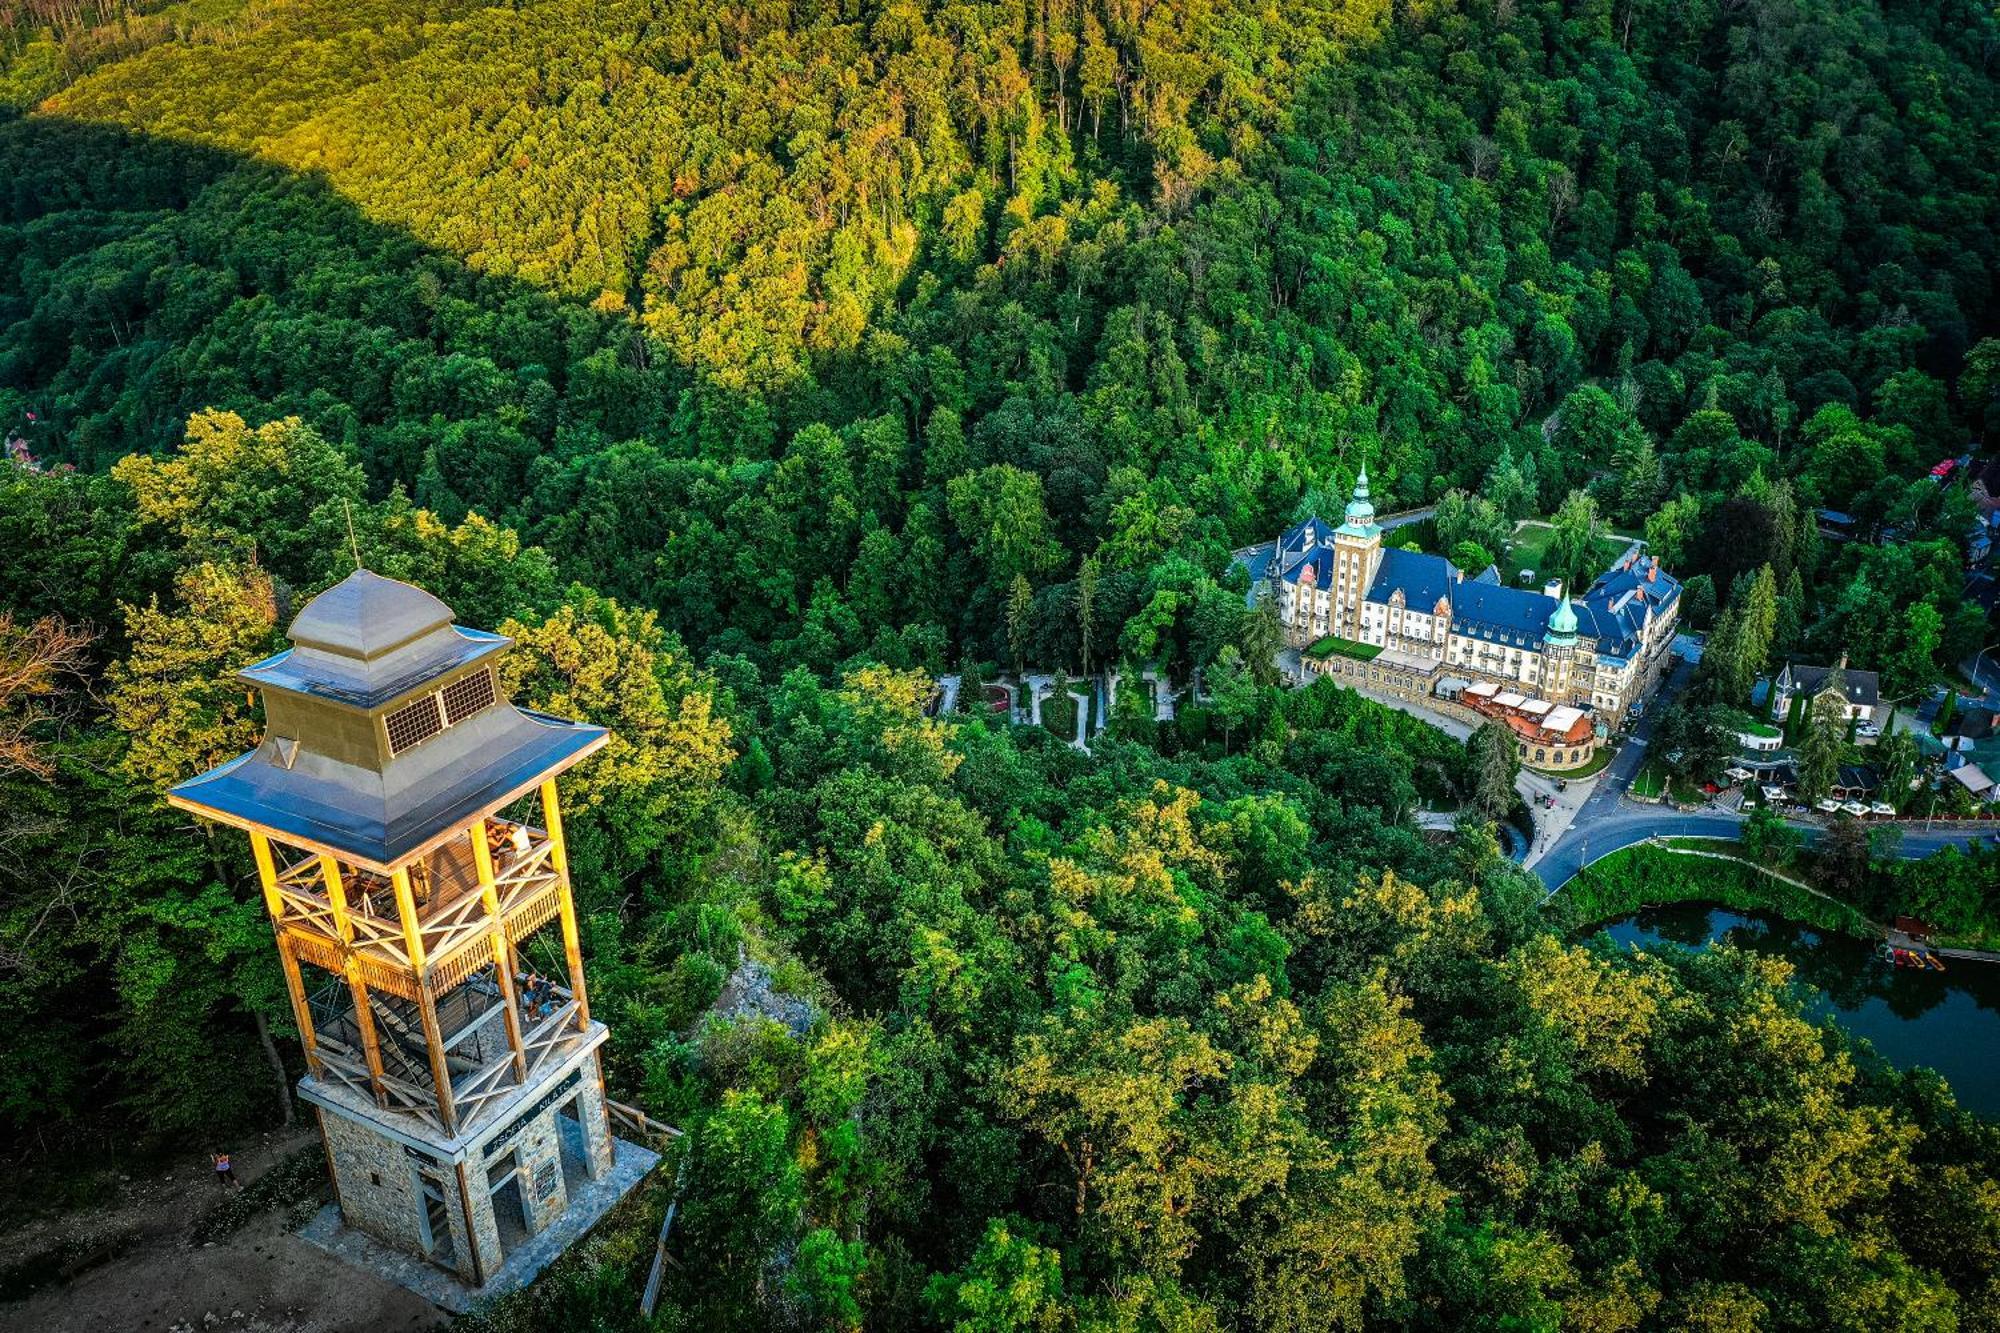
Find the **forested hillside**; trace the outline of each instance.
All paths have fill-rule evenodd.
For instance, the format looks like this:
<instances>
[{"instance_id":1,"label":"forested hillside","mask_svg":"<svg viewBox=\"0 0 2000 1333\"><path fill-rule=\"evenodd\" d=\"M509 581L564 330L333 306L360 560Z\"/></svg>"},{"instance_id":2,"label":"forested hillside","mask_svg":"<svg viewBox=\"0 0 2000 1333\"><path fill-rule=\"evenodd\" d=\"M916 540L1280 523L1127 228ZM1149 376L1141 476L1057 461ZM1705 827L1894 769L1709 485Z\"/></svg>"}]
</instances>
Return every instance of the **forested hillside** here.
<instances>
[{"instance_id":1,"label":"forested hillside","mask_svg":"<svg viewBox=\"0 0 2000 1333\"><path fill-rule=\"evenodd\" d=\"M1996 249L1991 15L1822 0L1803 6L1430 7L1403 16L1291 6L895 5L878 12L681 5L209 5L173 20L186 35L92 70L8 128L5 381L37 454L94 468L166 445L202 407L296 414L353 451L377 496L395 484L452 521L469 509L515 526L604 590L651 604L698 644L764 645L824 625L835 648L941 667L965 644L999 656L999 608L1016 573L1036 585L1043 658L1059 655L1079 559L1099 556L1101 645L1161 591L1188 605L1223 547L1266 536L1315 488L1339 491L1365 454L1390 507L1463 486L1540 513L1595 475L1600 509L1717 584L1771 561L1781 592L1800 557L1784 527L1810 499L1892 522L1924 468L1982 426L1999 380L1989 357L1970 398L1952 389L1990 307ZM1869 573L1892 607L1932 593L1892 569ZM1939 596L1947 661L1978 636ZM1803 631L1821 610L1807 562L1796 610Z\"/></svg>"},{"instance_id":2,"label":"forested hillside","mask_svg":"<svg viewBox=\"0 0 2000 1333\"><path fill-rule=\"evenodd\" d=\"M1462 745L1328 684L1286 693L1229 551L1342 499L1364 459L1381 508L1436 502L1435 547L1496 554L1517 518L1552 513L1575 575L1607 523L1641 534L1688 580L1688 616L1716 626L1701 689L1728 705L1784 653L1851 654L1913 691L1994 636L1959 590L1970 499L1923 474L2000 424L1994 285L2000 258L2000 26L1989 6L1870 0L829 3L34 0L6 8L0 187L0 534L0 959L0 1117L38 1152L275 1120L299 1055L246 856L163 809L158 789L244 749L260 728L230 670L272 649L302 598L363 560L516 637L522 701L610 724L620 740L575 780L574 871L615 1088L690 1130L687 1202L666 1327L2000 1329L2000 1138L1929 1075L1898 1075L1805 1016L1782 966L1732 951L1642 957L1563 939L1484 828L1439 846L1412 826L1418 805L1493 798ZM1129 708L1087 756L1037 730L921 713L930 674L995 665L1207 671L1209 698L1165 727ZM495 1324L620 1327L634 1317L630 1272L563 1271ZM743 950L823 1015L811 1032L698 1022ZM1816 507L1896 540L1822 546Z\"/></svg>"}]
</instances>

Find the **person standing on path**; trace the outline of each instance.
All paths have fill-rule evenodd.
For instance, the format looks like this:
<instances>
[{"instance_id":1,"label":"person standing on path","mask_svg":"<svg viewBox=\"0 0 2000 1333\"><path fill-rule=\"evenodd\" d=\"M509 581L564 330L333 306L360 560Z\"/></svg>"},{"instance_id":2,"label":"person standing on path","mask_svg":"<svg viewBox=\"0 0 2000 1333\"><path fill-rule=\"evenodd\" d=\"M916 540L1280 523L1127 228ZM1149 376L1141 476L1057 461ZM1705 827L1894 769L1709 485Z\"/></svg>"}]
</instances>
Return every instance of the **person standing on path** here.
<instances>
[{"instance_id":1,"label":"person standing on path","mask_svg":"<svg viewBox=\"0 0 2000 1333\"><path fill-rule=\"evenodd\" d=\"M233 1185L240 1189L241 1185L232 1168L230 1156L227 1152L212 1152L211 1157L219 1187L225 1189Z\"/></svg>"}]
</instances>

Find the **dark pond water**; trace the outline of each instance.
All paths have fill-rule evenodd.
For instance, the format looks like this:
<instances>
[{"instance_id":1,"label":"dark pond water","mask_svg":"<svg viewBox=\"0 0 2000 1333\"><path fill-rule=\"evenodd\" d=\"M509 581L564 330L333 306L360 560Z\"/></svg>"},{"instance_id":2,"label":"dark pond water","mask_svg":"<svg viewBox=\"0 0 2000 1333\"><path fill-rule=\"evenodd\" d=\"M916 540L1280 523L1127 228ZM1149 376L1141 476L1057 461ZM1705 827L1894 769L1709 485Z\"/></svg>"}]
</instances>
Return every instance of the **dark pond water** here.
<instances>
[{"instance_id":1,"label":"dark pond water","mask_svg":"<svg viewBox=\"0 0 2000 1333\"><path fill-rule=\"evenodd\" d=\"M1829 1015L1850 1034L1867 1039L1882 1058L1898 1068L1930 1067L1947 1079L1960 1104L1988 1117L2000 1118L2000 964L1945 960L1949 970L1943 974L1891 967L1865 942L1817 932L1779 917L1687 904L1648 909L1604 928L1609 935L1626 946L1652 947L1667 941L1701 948L1720 939L1750 951L1784 957L1795 964L1797 979L1818 989L1810 1012Z\"/></svg>"}]
</instances>

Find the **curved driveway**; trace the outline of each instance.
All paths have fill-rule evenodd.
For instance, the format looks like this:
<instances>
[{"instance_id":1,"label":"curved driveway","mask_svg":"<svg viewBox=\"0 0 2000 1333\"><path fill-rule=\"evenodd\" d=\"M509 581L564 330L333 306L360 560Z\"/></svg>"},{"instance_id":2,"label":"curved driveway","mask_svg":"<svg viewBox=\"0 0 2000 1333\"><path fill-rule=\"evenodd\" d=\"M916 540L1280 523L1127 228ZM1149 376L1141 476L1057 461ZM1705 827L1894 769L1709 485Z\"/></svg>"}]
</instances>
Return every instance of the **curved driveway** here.
<instances>
[{"instance_id":1,"label":"curved driveway","mask_svg":"<svg viewBox=\"0 0 2000 1333\"><path fill-rule=\"evenodd\" d=\"M1615 758L1597 777L1595 789L1580 807L1565 833L1529 866L1551 893L1575 875L1581 868L1602 857L1655 836L1736 837L1748 816L1713 807L1685 813L1666 805L1642 804L1625 799L1626 789L1644 763L1654 721L1663 705L1685 686L1692 667L1680 658ZM1946 825L1929 828L1904 822L1899 853L1904 859L1920 859L1949 845L1965 846L1993 835L1991 825ZM1819 825L1787 820L1810 844L1824 831Z\"/></svg>"},{"instance_id":2,"label":"curved driveway","mask_svg":"<svg viewBox=\"0 0 2000 1333\"><path fill-rule=\"evenodd\" d=\"M1658 836L1735 838L1748 817L1714 806L1684 813L1669 805L1633 802L1624 794L1645 762L1654 724L1662 708L1685 687L1693 670L1690 662L1676 656L1671 670L1609 764L1586 782L1591 786L1561 834L1547 847L1542 846L1542 818L1536 817L1537 834L1525 864L1551 894L1583 867L1611 853ZM1900 856L1917 860L1950 845L1965 846L1996 834L1994 825L1947 824L1928 829L1913 823L1901 823ZM1465 722L1399 696L1361 690L1368 699L1420 718L1461 741L1472 731ZM1556 793L1554 780L1523 769L1516 786L1534 816L1537 797ZM1304 680L1296 649L1284 649L1278 655L1279 666L1289 679ZM1824 831L1821 825L1787 820L1810 844Z\"/></svg>"},{"instance_id":3,"label":"curved driveway","mask_svg":"<svg viewBox=\"0 0 2000 1333\"><path fill-rule=\"evenodd\" d=\"M1611 853L1655 837L1736 837L1746 817L1714 809L1683 814L1670 808L1621 802L1611 812L1594 816L1582 811L1571 831L1531 869L1552 893L1583 867ZM1965 846L1992 835L1990 827L1943 826L1927 830L1918 825L1904 824L1899 853L1904 859L1920 859L1950 845ZM1792 822L1810 844L1823 832L1818 826Z\"/></svg>"}]
</instances>

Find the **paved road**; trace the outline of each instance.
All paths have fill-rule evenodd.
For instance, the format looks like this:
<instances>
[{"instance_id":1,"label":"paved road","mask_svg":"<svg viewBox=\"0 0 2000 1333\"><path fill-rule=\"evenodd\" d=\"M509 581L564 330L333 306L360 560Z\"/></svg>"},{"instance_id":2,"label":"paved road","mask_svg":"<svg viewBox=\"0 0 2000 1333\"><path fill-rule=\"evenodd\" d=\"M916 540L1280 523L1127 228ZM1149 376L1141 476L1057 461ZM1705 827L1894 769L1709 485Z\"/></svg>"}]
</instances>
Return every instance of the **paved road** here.
<instances>
[{"instance_id":1,"label":"paved road","mask_svg":"<svg viewBox=\"0 0 2000 1333\"><path fill-rule=\"evenodd\" d=\"M1736 837L1748 817L1715 807L1685 814L1670 806L1632 802L1625 793L1645 761L1653 725L1662 708L1686 686L1692 669L1688 662L1679 659L1614 759L1600 775L1597 784L1562 837L1529 867L1551 892L1592 861L1653 836ZM1905 825L1899 855L1916 860L1950 845L1964 846L1993 834L1990 828L1947 825L1927 830L1915 825ZM1821 826L1791 821L1810 843L1820 835Z\"/></svg>"},{"instance_id":2,"label":"paved road","mask_svg":"<svg viewBox=\"0 0 2000 1333\"><path fill-rule=\"evenodd\" d=\"M1686 687L1694 667L1687 660L1676 657L1664 681L1649 701L1641 718L1633 723L1619 751L1597 776L1594 786L1555 844L1530 859L1529 865L1551 887L1570 877L1583 862L1584 851L1598 826L1632 808L1624 799L1624 793L1645 763L1653 727L1662 709ZM1657 818L1658 810L1643 806Z\"/></svg>"},{"instance_id":3,"label":"paved road","mask_svg":"<svg viewBox=\"0 0 2000 1333\"><path fill-rule=\"evenodd\" d=\"M1632 779L1644 764L1653 724L1663 706L1686 685L1691 670L1690 663L1679 660L1618 754L1600 776L1597 787L1578 812L1567 833L1531 867L1552 892L1584 866L1604 856L1654 836L1736 837L1748 817L1715 807L1685 814L1670 806L1638 803L1625 798ZM1964 846L1992 835L1991 827L1940 826L1928 829L1905 823L1899 851L1905 859L1919 859L1950 845ZM1823 832L1819 825L1790 821L1811 843Z\"/></svg>"},{"instance_id":4,"label":"paved road","mask_svg":"<svg viewBox=\"0 0 2000 1333\"><path fill-rule=\"evenodd\" d=\"M1996 643L1981 654L1960 663L1960 667L1967 677L1982 688L1982 703L1990 707L2000 703L2000 643Z\"/></svg>"},{"instance_id":5,"label":"paved road","mask_svg":"<svg viewBox=\"0 0 2000 1333\"><path fill-rule=\"evenodd\" d=\"M1427 506L1377 517L1377 524L1385 532L1430 519L1435 514L1435 506Z\"/></svg>"},{"instance_id":6,"label":"paved road","mask_svg":"<svg viewBox=\"0 0 2000 1333\"><path fill-rule=\"evenodd\" d=\"M1691 662L1679 656L1611 762L1588 782L1589 789L1564 831L1544 850L1537 841L1526 863L1551 893L1589 863L1654 836L1736 837L1748 817L1716 807L1684 813L1669 805L1634 802L1625 793L1646 760L1654 725L1662 709L1686 687L1694 670ZM1964 846L1997 835L1992 825L1942 825L1927 830L1917 823L1904 823L1899 853L1904 859L1919 859L1950 845ZM1372 700L1418 717L1461 740L1471 731L1465 723L1399 697L1363 691ZM1523 770L1518 785L1541 829L1544 825L1535 795L1555 793L1554 782ZM1279 653L1280 666L1294 679L1302 679L1296 649ZM1810 844L1823 831L1820 825L1788 820ZM1572 797L1581 784L1569 783Z\"/></svg>"},{"instance_id":7,"label":"paved road","mask_svg":"<svg viewBox=\"0 0 2000 1333\"><path fill-rule=\"evenodd\" d=\"M1651 837L1737 837L1746 817L1718 810L1683 813L1662 807L1622 802L1614 812L1600 816L1568 838L1533 868L1551 893L1586 864ZM1920 824L1905 824L1898 854L1905 859L1920 859L1951 845L1963 847L1994 835L1991 827L1940 826L1926 831ZM1824 831L1817 826L1793 823L1810 844Z\"/></svg>"}]
</instances>

